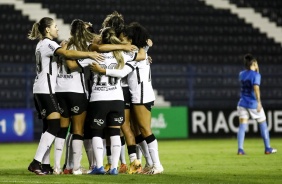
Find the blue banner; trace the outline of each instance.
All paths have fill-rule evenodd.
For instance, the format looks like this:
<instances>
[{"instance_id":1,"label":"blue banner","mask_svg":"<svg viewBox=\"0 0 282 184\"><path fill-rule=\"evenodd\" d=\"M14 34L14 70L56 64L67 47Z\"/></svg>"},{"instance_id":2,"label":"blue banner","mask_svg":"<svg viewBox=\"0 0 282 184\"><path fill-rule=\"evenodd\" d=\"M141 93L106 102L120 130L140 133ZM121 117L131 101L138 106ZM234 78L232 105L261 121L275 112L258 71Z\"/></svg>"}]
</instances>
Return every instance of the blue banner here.
<instances>
[{"instance_id":1,"label":"blue banner","mask_svg":"<svg viewBox=\"0 0 282 184\"><path fill-rule=\"evenodd\" d=\"M33 141L33 111L30 109L0 109L0 142L24 142Z\"/></svg>"}]
</instances>

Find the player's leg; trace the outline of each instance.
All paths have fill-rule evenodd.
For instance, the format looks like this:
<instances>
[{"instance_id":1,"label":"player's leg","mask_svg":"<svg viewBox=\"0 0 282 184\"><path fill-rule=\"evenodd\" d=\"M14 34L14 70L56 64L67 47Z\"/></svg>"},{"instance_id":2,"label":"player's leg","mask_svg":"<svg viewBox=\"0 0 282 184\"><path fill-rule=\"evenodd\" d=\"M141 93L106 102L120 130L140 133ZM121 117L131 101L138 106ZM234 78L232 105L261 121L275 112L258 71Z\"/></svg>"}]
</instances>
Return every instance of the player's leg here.
<instances>
[{"instance_id":1,"label":"player's leg","mask_svg":"<svg viewBox=\"0 0 282 184\"><path fill-rule=\"evenodd\" d=\"M53 169L51 165L50 164L50 153L52 146L53 145L51 145L43 157L42 162L42 169L43 173L48 174L53 174ZM48 129L48 125L47 124L46 119L43 119L43 129L42 134Z\"/></svg>"},{"instance_id":2,"label":"player's leg","mask_svg":"<svg viewBox=\"0 0 282 184\"><path fill-rule=\"evenodd\" d=\"M120 131L120 136L121 134L120 138L121 142L121 150L120 159L119 157L120 162L119 173L125 173L127 172L127 168L125 154L125 137L122 131Z\"/></svg>"},{"instance_id":3,"label":"player's leg","mask_svg":"<svg viewBox=\"0 0 282 184\"><path fill-rule=\"evenodd\" d=\"M129 175L130 174L133 174L141 171L141 162L137 160L136 149L136 143L134 134L131 128L131 123L130 108L125 108L124 111L124 115L125 119L124 123L121 127L121 129L124 134L125 139L127 146L128 153L130 162L130 166L128 170Z\"/></svg>"},{"instance_id":4,"label":"player's leg","mask_svg":"<svg viewBox=\"0 0 282 184\"><path fill-rule=\"evenodd\" d=\"M237 134L238 150L237 154L239 155L243 155L245 154L244 150L244 146L245 132L248 125L249 115L249 113L247 109L243 107L238 106L237 109L237 110L239 117L239 128Z\"/></svg>"},{"instance_id":5,"label":"player's leg","mask_svg":"<svg viewBox=\"0 0 282 184\"><path fill-rule=\"evenodd\" d=\"M65 156L65 162L63 168L63 173L66 174L72 174L73 168L73 158L72 141L73 134L72 131L72 123L71 123L69 128L69 132L66 137L65 145L66 149Z\"/></svg>"},{"instance_id":6,"label":"player's leg","mask_svg":"<svg viewBox=\"0 0 282 184\"><path fill-rule=\"evenodd\" d=\"M159 154L158 149L158 143L156 138L152 132L151 127L151 105L149 102L148 104L140 105L133 105L133 111L136 118L134 119L136 120L143 138L144 138L148 146L149 151L151 158L153 162L153 167L149 172L148 170L147 174L157 174L162 173L164 169L160 162Z\"/></svg>"},{"instance_id":7,"label":"player's leg","mask_svg":"<svg viewBox=\"0 0 282 184\"><path fill-rule=\"evenodd\" d=\"M104 147L106 151L106 156L107 162L104 168L106 173L107 172L110 170L112 163L112 159L111 146L111 142L109 133L108 128L105 128L104 131L104 136L105 136L103 140Z\"/></svg>"},{"instance_id":8,"label":"player's leg","mask_svg":"<svg viewBox=\"0 0 282 184\"><path fill-rule=\"evenodd\" d=\"M109 108L106 103L107 102L101 101L95 101L89 103L88 110L87 112L91 128L92 140L92 144L95 157L96 161L96 165L92 171L88 174L105 174L104 165L103 167L104 151L103 139L104 135L104 129L106 126L106 119L108 111L107 108Z\"/></svg>"},{"instance_id":9,"label":"player's leg","mask_svg":"<svg viewBox=\"0 0 282 184\"><path fill-rule=\"evenodd\" d=\"M131 128L133 131L135 135L135 138L137 146L136 149L138 149L142 152L141 156L144 156L146 163L142 170L142 173L145 173L150 170L153 166L153 162L150 155L147 143L141 134L136 118L133 112L132 115L132 119ZM138 151L139 150L136 150L136 154ZM141 160L141 158L142 157L138 158Z\"/></svg>"},{"instance_id":10,"label":"player's leg","mask_svg":"<svg viewBox=\"0 0 282 184\"><path fill-rule=\"evenodd\" d=\"M65 143L65 139L67 135L70 122L70 120L69 118L65 118L61 116L60 122L60 126L61 126L60 130L57 135L55 139L54 148L55 146L54 155L54 169L53 173L56 174L61 174L61 159Z\"/></svg>"},{"instance_id":11,"label":"player's leg","mask_svg":"<svg viewBox=\"0 0 282 184\"><path fill-rule=\"evenodd\" d=\"M84 127L84 146L85 150L88 160L89 166L89 170L86 172L90 173L94 168L96 164L93 148L92 144L92 140L91 131L90 122L88 117L86 117L86 119Z\"/></svg>"},{"instance_id":12,"label":"player's leg","mask_svg":"<svg viewBox=\"0 0 282 184\"><path fill-rule=\"evenodd\" d=\"M44 156L47 150L49 149L55 138L55 137L60 129L60 115L59 111L58 106L53 104L58 104L56 98L54 94L47 95L41 94L40 95L36 94L35 95L36 101L41 105L38 105L41 110L39 112L44 120L45 117L48 125L48 127L41 137L36 153L33 160L30 164L28 168L29 171L33 172L38 175L45 175L42 171L41 163Z\"/></svg>"},{"instance_id":13,"label":"player's leg","mask_svg":"<svg viewBox=\"0 0 282 184\"><path fill-rule=\"evenodd\" d=\"M257 113L253 116L256 116L256 119L259 125L261 137L263 138L265 150L265 154L269 154L276 153L277 151L277 149L271 147L270 144L270 138L268 129L267 125L266 118L263 107L260 112L254 112Z\"/></svg>"},{"instance_id":14,"label":"player's leg","mask_svg":"<svg viewBox=\"0 0 282 184\"><path fill-rule=\"evenodd\" d=\"M72 141L73 155L73 160L74 164L73 169L73 174L78 175L85 173L87 173L81 167L81 159L82 155L83 139L83 132L85 119L86 115L86 111L85 111L80 114L72 116L73 124L73 137Z\"/></svg>"}]
</instances>

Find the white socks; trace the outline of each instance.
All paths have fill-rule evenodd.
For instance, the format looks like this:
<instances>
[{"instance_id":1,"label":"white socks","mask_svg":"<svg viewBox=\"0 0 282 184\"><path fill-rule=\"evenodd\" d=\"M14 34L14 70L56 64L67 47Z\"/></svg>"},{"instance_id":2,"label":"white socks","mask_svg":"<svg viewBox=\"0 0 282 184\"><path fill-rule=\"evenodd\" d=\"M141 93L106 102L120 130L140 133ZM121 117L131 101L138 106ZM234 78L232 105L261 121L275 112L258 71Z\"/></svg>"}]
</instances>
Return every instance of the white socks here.
<instances>
[{"instance_id":1,"label":"white socks","mask_svg":"<svg viewBox=\"0 0 282 184\"><path fill-rule=\"evenodd\" d=\"M120 136L118 135L114 136L110 136L111 144L111 152L112 160L111 169L116 168L117 170L119 158L121 153L121 145Z\"/></svg>"},{"instance_id":2,"label":"white socks","mask_svg":"<svg viewBox=\"0 0 282 184\"><path fill-rule=\"evenodd\" d=\"M60 163L62 155L65 142L65 139L64 139L57 137L55 139L54 148L55 146L54 155L54 168L58 169L59 170L60 168L60 164L62 163Z\"/></svg>"},{"instance_id":3,"label":"white socks","mask_svg":"<svg viewBox=\"0 0 282 184\"><path fill-rule=\"evenodd\" d=\"M82 156L82 152L83 140L77 139L73 140L72 140L73 156L73 161L74 167L73 165L73 170L78 170L80 168L81 164L80 164Z\"/></svg>"},{"instance_id":4,"label":"white socks","mask_svg":"<svg viewBox=\"0 0 282 184\"><path fill-rule=\"evenodd\" d=\"M55 136L46 131L41 137L36 153L34 159L40 162L42 162L43 157L48 149L49 149L55 138Z\"/></svg>"},{"instance_id":5,"label":"white socks","mask_svg":"<svg viewBox=\"0 0 282 184\"><path fill-rule=\"evenodd\" d=\"M103 166L103 159L104 149L103 142L102 138L98 137L93 137L92 140L93 149L96 160L96 164L97 168L101 168L99 167Z\"/></svg>"},{"instance_id":6,"label":"white socks","mask_svg":"<svg viewBox=\"0 0 282 184\"><path fill-rule=\"evenodd\" d=\"M153 164L159 166L157 165L161 165L160 162L158 148L158 143L156 139L155 140L148 144L149 151L151 156L151 158L153 162Z\"/></svg>"}]
</instances>

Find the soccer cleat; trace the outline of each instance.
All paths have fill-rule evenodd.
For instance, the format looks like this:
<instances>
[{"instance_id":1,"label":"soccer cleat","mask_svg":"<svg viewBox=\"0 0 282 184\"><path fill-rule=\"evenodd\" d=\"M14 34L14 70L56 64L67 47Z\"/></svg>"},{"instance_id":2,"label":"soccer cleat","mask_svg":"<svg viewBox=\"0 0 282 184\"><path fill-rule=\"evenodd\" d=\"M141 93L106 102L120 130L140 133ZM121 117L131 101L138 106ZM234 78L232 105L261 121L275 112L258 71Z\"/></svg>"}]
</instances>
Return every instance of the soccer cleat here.
<instances>
[{"instance_id":1,"label":"soccer cleat","mask_svg":"<svg viewBox=\"0 0 282 184\"><path fill-rule=\"evenodd\" d=\"M105 172L109 171L111 167L111 164L106 164L104 170L105 168Z\"/></svg>"},{"instance_id":2,"label":"soccer cleat","mask_svg":"<svg viewBox=\"0 0 282 184\"><path fill-rule=\"evenodd\" d=\"M140 161L138 161L137 159L135 160L134 161L130 163L130 166L127 173L130 174L135 174L139 172L137 171L140 171L141 166L142 168Z\"/></svg>"},{"instance_id":3,"label":"soccer cleat","mask_svg":"<svg viewBox=\"0 0 282 184\"><path fill-rule=\"evenodd\" d=\"M53 174L53 168L49 165L51 164L44 164L40 165L42 166L42 172L45 174Z\"/></svg>"},{"instance_id":4,"label":"soccer cleat","mask_svg":"<svg viewBox=\"0 0 282 184\"><path fill-rule=\"evenodd\" d=\"M58 175L62 174L62 173L61 169L57 168L55 168L54 167L53 172L54 175Z\"/></svg>"},{"instance_id":5,"label":"soccer cleat","mask_svg":"<svg viewBox=\"0 0 282 184\"><path fill-rule=\"evenodd\" d=\"M147 172L144 174L152 175L159 174L163 173L164 170L162 165L158 165L157 167L157 165L153 165L153 167Z\"/></svg>"},{"instance_id":6,"label":"soccer cleat","mask_svg":"<svg viewBox=\"0 0 282 184\"><path fill-rule=\"evenodd\" d=\"M119 173L126 173L128 168L127 165L122 163L120 166L119 171Z\"/></svg>"},{"instance_id":7,"label":"soccer cleat","mask_svg":"<svg viewBox=\"0 0 282 184\"><path fill-rule=\"evenodd\" d=\"M80 167L79 169L75 170L72 171L73 175L78 175L87 174L87 170L83 169L85 168Z\"/></svg>"},{"instance_id":8,"label":"soccer cleat","mask_svg":"<svg viewBox=\"0 0 282 184\"><path fill-rule=\"evenodd\" d=\"M88 174L93 174L97 175L101 174L101 175L105 174L105 171L103 166L99 167L101 168L94 167L94 169Z\"/></svg>"},{"instance_id":9,"label":"soccer cleat","mask_svg":"<svg viewBox=\"0 0 282 184\"><path fill-rule=\"evenodd\" d=\"M277 152L277 149L271 148L266 148L265 150L265 154L272 154Z\"/></svg>"},{"instance_id":10,"label":"soccer cleat","mask_svg":"<svg viewBox=\"0 0 282 184\"><path fill-rule=\"evenodd\" d=\"M139 174L142 173L143 169L142 168L142 164L139 168L138 167L136 171L138 171L135 173Z\"/></svg>"},{"instance_id":11,"label":"soccer cleat","mask_svg":"<svg viewBox=\"0 0 282 184\"><path fill-rule=\"evenodd\" d=\"M95 167L96 166L91 166L90 166L88 171L87 169L87 174L89 174Z\"/></svg>"},{"instance_id":12,"label":"soccer cleat","mask_svg":"<svg viewBox=\"0 0 282 184\"><path fill-rule=\"evenodd\" d=\"M145 174L152 169L153 166L152 165L148 165L146 164L142 171L141 170L140 174Z\"/></svg>"},{"instance_id":13,"label":"soccer cleat","mask_svg":"<svg viewBox=\"0 0 282 184\"><path fill-rule=\"evenodd\" d=\"M30 172L34 172L36 175L45 175L44 171L43 173L42 171L42 167L40 163L38 162L33 162L35 161L31 162L29 166L28 165L28 169Z\"/></svg>"},{"instance_id":14,"label":"soccer cleat","mask_svg":"<svg viewBox=\"0 0 282 184\"><path fill-rule=\"evenodd\" d=\"M238 149L237 155L245 155L245 153L243 149Z\"/></svg>"},{"instance_id":15,"label":"soccer cleat","mask_svg":"<svg viewBox=\"0 0 282 184\"><path fill-rule=\"evenodd\" d=\"M74 172L72 171L74 170L65 168L63 171L63 174L72 174Z\"/></svg>"},{"instance_id":16,"label":"soccer cleat","mask_svg":"<svg viewBox=\"0 0 282 184\"><path fill-rule=\"evenodd\" d=\"M112 175L118 175L118 172L116 168L112 168L114 169L110 169L107 173L107 174Z\"/></svg>"}]
</instances>

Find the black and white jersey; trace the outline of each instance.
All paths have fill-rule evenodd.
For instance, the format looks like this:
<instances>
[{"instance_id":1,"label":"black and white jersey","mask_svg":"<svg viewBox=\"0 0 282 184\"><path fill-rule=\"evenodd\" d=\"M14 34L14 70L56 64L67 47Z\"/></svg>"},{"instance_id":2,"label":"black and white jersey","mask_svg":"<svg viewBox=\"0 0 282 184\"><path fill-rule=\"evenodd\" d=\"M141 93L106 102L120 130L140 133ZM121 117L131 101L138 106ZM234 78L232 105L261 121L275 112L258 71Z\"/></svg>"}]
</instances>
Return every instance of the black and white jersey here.
<instances>
[{"instance_id":1,"label":"black and white jersey","mask_svg":"<svg viewBox=\"0 0 282 184\"><path fill-rule=\"evenodd\" d=\"M61 46L56 43L56 42L49 39L50 38L45 38L42 40L40 40L36 47L35 55L36 57L36 69L37 75L34 82L33 89L33 93L42 94L50 94L55 93L56 82L57 72L57 59L59 58L54 56L55 51L61 47Z\"/></svg>"},{"instance_id":2,"label":"black and white jersey","mask_svg":"<svg viewBox=\"0 0 282 184\"><path fill-rule=\"evenodd\" d=\"M93 101L101 101L120 100L124 101L123 94L120 82L121 79L117 77L107 76L109 75L103 75L98 73L94 73L92 81L93 81L93 84L91 93L90 102ZM99 63L101 67L102 67L106 69L115 69L118 63L114 56L112 52L107 52L109 53L103 53L103 55L105 60L104 61ZM133 61L136 57L136 53L132 52L121 52L125 62L129 61Z\"/></svg>"},{"instance_id":3,"label":"black and white jersey","mask_svg":"<svg viewBox=\"0 0 282 184\"><path fill-rule=\"evenodd\" d=\"M79 67L76 69L71 71L68 67L65 60L63 58L59 64L57 79L56 93L57 92L67 92L82 93L86 93L87 97L88 96L88 92L86 89L85 79L84 74L84 68L79 64L79 60L77 60L78 64ZM73 46L69 49L72 50L76 50L75 46Z\"/></svg>"},{"instance_id":4,"label":"black and white jersey","mask_svg":"<svg viewBox=\"0 0 282 184\"><path fill-rule=\"evenodd\" d=\"M151 71L150 64L146 55L146 59L138 62L132 63L134 62L127 62L123 69L119 70L115 69L110 69L106 70L106 75L112 76L113 77L117 77L121 78L126 76L127 74L127 80L129 87L131 95L132 103L137 104L143 104L154 101L155 100L155 96L151 81Z\"/></svg>"},{"instance_id":5,"label":"black and white jersey","mask_svg":"<svg viewBox=\"0 0 282 184\"><path fill-rule=\"evenodd\" d=\"M147 53L146 55L146 59L138 62L137 66L136 67L132 72L128 74L128 83L131 95L131 99L133 104L142 104L154 101L155 100L155 96L151 80L151 72L150 63L148 60Z\"/></svg>"}]
</instances>

